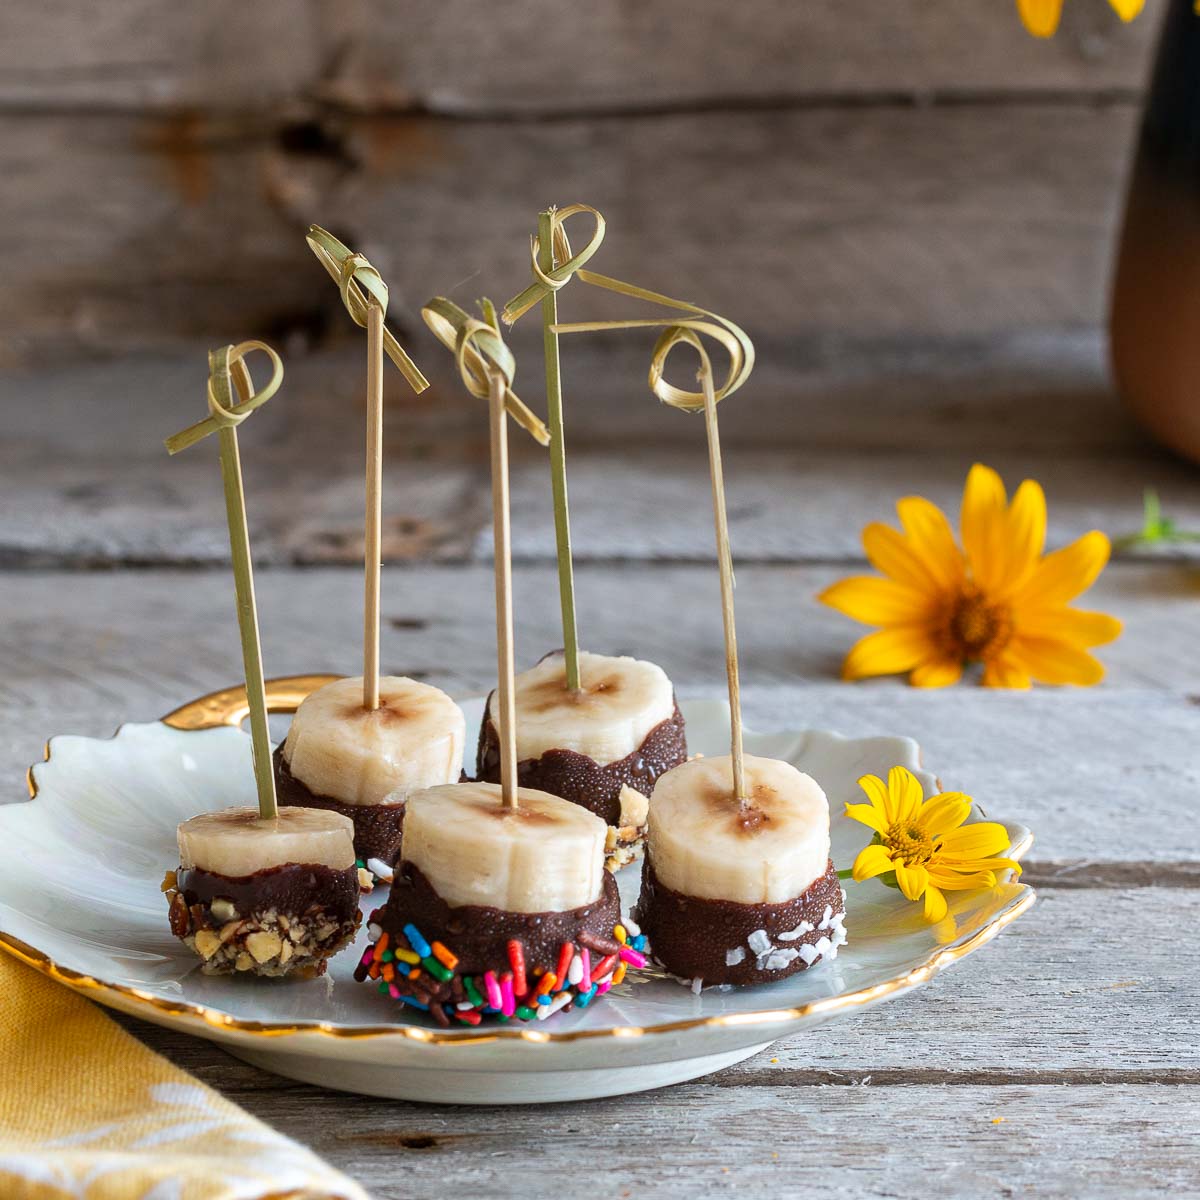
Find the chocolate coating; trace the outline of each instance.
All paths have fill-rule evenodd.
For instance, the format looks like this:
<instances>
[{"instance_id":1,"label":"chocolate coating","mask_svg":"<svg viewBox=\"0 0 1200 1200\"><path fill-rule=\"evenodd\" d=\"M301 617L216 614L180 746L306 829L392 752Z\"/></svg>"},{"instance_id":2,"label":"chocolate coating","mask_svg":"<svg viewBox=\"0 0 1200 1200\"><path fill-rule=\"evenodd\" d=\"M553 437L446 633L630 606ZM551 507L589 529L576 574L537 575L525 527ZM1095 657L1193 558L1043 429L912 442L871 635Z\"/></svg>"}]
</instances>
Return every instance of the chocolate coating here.
<instances>
[{"instance_id":1,"label":"chocolate coating","mask_svg":"<svg viewBox=\"0 0 1200 1200\"><path fill-rule=\"evenodd\" d=\"M650 795L659 776L688 759L684 720L676 703L672 716L651 729L639 747L622 759L603 765L580 753L563 749L548 750L538 758L521 760L518 764L518 786L537 789L559 796L592 812L611 826L619 825L621 788L626 785L646 796ZM477 754L477 779L487 782L500 782L500 750L498 733L489 715L490 694L480 732Z\"/></svg>"},{"instance_id":2,"label":"chocolate coating","mask_svg":"<svg viewBox=\"0 0 1200 1200\"><path fill-rule=\"evenodd\" d=\"M273 755L279 805L319 808L336 812L349 818L354 824L354 846L357 857L364 862L372 857L392 866L400 855L404 803L380 805L349 805L328 796L316 794L292 774L281 744Z\"/></svg>"},{"instance_id":3,"label":"chocolate coating","mask_svg":"<svg viewBox=\"0 0 1200 1200\"><path fill-rule=\"evenodd\" d=\"M440 940L459 958L458 972L469 975L508 968L507 942L512 939L521 940L529 970L539 965L552 969L558 958L562 943L577 941L582 931L608 940L621 917L617 885L611 873L605 871L601 895L594 903L564 912L514 913L486 906L449 906L419 869L407 861L397 871L386 906L377 919L382 929L395 936L410 922L430 941Z\"/></svg>"},{"instance_id":4,"label":"chocolate coating","mask_svg":"<svg viewBox=\"0 0 1200 1200\"><path fill-rule=\"evenodd\" d=\"M766 970L765 962L770 953L759 956L747 941L757 931L765 931L774 951L798 950L803 945L816 945L821 938L835 939L839 928L824 921L827 907L835 918L845 910L842 890L831 860L825 873L795 899L775 904L752 904L690 897L667 888L658 880L648 857L643 864L642 890L633 916L648 938L654 956L667 971L686 979L702 978L706 984L745 984L770 982L791 976L808 965L798 953L785 964ZM794 930L804 922L814 927L790 940L778 935ZM735 965L727 962L727 952L743 949L745 955Z\"/></svg>"},{"instance_id":5,"label":"chocolate coating","mask_svg":"<svg viewBox=\"0 0 1200 1200\"><path fill-rule=\"evenodd\" d=\"M360 891L356 867L338 871L321 865L289 864L242 877L226 876L196 868L182 868L177 872L178 888L189 907L196 904L209 907L216 898L229 899L242 916L274 910L299 916L316 907L323 908L333 920L350 921L357 912Z\"/></svg>"},{"instance_id":6,"label":"chocolate coating","mask_svg":"<svg viewBox=\"0 0 1200 1200\"><path fill-rule=\"evenodd\" d=\"M327 959L351 940L360 922L358 872L354 866L339 871L319 864L288 864L241 877L227 876L197 868L180 868L164 881L172 932L203 959L201 970L207 974L233 974L241 972L269 976L300 975L312 977L324 973Z\"/></svg>"}]
</instances>

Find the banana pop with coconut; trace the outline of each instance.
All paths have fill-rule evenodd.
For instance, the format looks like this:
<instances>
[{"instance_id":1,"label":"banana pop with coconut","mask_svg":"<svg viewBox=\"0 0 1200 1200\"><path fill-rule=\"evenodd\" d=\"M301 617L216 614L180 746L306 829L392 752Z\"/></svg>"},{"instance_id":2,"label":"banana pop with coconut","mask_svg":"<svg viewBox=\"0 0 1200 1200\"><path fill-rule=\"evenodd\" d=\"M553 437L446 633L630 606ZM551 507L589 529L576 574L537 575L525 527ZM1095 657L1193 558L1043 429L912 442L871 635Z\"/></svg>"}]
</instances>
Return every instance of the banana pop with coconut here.
<instances>
[{"instance_id":1,"label":"banana pop with coconut","mask_svg":"<svg viewBox=\"0 0 1200 1200\"><path fill-rule=\"evenodd\" d=\"M699 759L676 768L658 780L649 805L649 829L640 898L635 915L665 969L699 988L705 984L748 984L775 981L834 956L845 941L845 897L830 858L829 814L826 796L816 781L785 761L749 756L743 757L744 793L739 798L734 785L731 756Z\"/></svg>"},{"instance_id":2,"label":"banana pop with coconut","mask_svg":"<svg viewBox=\"0 0 1200 1200\"><path fill-rule=\"evenodd\" d=\"M704 414L719 574L731 723L730 755L680 763L658 776L649 799L642 889L635 916L662 966L699 990L705 984L751 984L779 979L835 955L844 938L844 896L829 856L829 816L827 799L817 783L786 762L744 754L733 596L733 581L717 415L717 403L743 385L754 366L754 348L745 332L727 319L687 303L588 272L587 283L674 310L667 319L554 324L558 332L657 326L661 331L650 362L649 385L658 399L671 407ZM686 390L665 381L667 356L680 345L696 353L698 390ZM723 348L729 359L728 376L717 386L705 339ZM543 268L542 287L555 282Z\"/></svg>"}]
</instances>

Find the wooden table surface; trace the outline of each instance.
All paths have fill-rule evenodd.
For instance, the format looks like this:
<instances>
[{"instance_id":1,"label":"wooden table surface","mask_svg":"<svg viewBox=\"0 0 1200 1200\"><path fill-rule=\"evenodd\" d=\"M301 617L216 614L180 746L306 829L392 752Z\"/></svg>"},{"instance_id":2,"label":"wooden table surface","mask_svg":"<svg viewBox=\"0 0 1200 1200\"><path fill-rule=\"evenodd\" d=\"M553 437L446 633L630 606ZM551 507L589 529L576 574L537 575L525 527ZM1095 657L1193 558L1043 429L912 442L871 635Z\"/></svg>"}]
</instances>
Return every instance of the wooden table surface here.
<instances>
[{"instance_id":1,"label":"wooden table surface","mask_svg":"<svg viewBox=\"0 0 1200 1200\"><path fill-rule=\"evenodd\" d=\"M380 1198L597 1188L614 1196L680 1197L729 1192L897 1197L1195 1195L1200 1174L1200 1039L1194 933L1200 917L1200 681L1197 674L1200 568L1183 550L1125 555L1107 570L1087 602L1124 618L1124 638L1100 652L1111 669L1104 685L1088 690L913 690L894 680L846 686L836 671L858 628L813 601L818 588L863 566L858 534L867 519L889 519L895 497L918 491L956 511L964 474L977 457L1002 469L1010 486L1031 474L1047 486L1054 545L1097 527L1118 535L1138 527L1142 486L1154 485L1180 522L1200 527L1200 474L1150 447L1128 423L1106 383L1099 335L1086 332L975 343L879 344L870 355L766 359L752 386L722 409L747 718L757 728L809 726L915 736L944 782L1036 831L1026 877L1040 891L1037 905L989 948L910 996L777 1046L723 1073L660 1092L545 1109L432 1107L337 1094L271 1077L202 1041L122 1019L140 1039L357 1177ZM0 460L0 756L10 801L50 733L108 734L119 721L149 719L240 676L215 456L200 449L168 462L158 439L197 416L203 404L203 356L193 353L3 377L0 402L9 420ZM641 396L642 366L601 348L570 361L580 398L570 408L581 627L587 646L658 660L688 696L722 692L720 625L701 426ZM330 353L295 362L284 394L246 426L243 441L267 665L272 675L358 666L359 391L335 405L343 357ZM465 694L488 687L493 671L484 414L442 375L422 402L389 388L383 665ZM545 460L521 446L514 465L518 660L527 664L558 641ZM70 422L93 405L106 407L81 433Z\"/></svg>"}]
</instances>

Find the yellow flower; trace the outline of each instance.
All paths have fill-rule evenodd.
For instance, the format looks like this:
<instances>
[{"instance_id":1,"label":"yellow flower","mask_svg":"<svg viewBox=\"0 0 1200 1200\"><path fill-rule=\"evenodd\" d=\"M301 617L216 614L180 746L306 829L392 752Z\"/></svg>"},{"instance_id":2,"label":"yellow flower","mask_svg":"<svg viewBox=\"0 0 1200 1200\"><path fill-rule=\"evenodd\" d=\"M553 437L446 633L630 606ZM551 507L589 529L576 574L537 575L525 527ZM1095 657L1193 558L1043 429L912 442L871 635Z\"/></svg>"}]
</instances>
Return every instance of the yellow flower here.
<instances>
[{"instance_id":1,"label":"yellow flower","mask_svg":"<svg viewBox=\"0 0 1200 1200\"><path fill-rule=\"evenodd\" d=\"M908 672L913 686L934 687L957 683L966 662L983 662L985 686L1028 688L1032 677L1049 684L1095 685L1104 675L1104 667L1087 649L1113 641L1121 632L1121 623L1110 615L1071 608L1067 603L1090 586L1108 561L1110 545L1106 535L1094 530L1059 551L1043 556L1047 509L1041 485L1026 479L1009 502L997 472L976 463L968 474L961 508L962 551L944 514L927 499L906 496L896 505L903 532L876 522L865 527L862 540L869 561L887 577L861 576L840 580L817 598L860 622L883 627L858 641L844 660L842 675L846 680Z\"/></svg>"},{"instance_id":2,"label":"yellow flower","mask_svg":"<svg viewBox=\"0 0 1200 1200\"><path fill-rule=\"evenodd\" d=\"M921 783L907 768L896 766L889 771L887 783L872 774L858 780L871 803L846 805L846 815L876 831L874 840L859 853L852 867L852 879L861 881L893 872L896 884L909 901L924 899L924 916L931 924L945 919L948 907L942 892L994 887L996 870L1012 869L1020 874L1019 863L999 856L1010 845L1006 829L998 823L982 822L963 825L972 808L971 798L959 792L940 793L925 801Z\"/></svg>"},{"instance_id":3,"label":"yellow flower","mask_svg":"<svg viewBox=\"0 0 1200 1200\"><path fill-rule=\"evenodd\" d=\"M1063 0L1016 0L1021 19L1029 33L1035 37L1046 38L1052 37L1057 30L1063 5ZM1117 13L1122 21L1129 22L1138 16L1144 7L1145 0L1109 0L1111 6Z\"/></svg>"}]
</instances>

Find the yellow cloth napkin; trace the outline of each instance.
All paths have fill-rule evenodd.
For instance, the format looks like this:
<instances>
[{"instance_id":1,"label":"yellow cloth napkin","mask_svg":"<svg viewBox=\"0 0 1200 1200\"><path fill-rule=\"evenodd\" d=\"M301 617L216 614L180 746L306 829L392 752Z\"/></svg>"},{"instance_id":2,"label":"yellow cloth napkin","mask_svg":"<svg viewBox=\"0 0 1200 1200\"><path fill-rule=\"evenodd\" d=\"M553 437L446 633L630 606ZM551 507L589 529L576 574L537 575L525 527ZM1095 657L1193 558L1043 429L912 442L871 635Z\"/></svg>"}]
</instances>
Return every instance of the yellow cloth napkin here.
<instances>
[{"instance_id":1,"label":"yellow cloth napkin","mask_svg":"<svg viewBox=\"0 0 1200 1200\"><path fill-rule=\"evenodd\" d=\"M138 1042L90 1002L0 952L0 1197L7 1200L248 1200L293 1198L369 1200L364 1190L297 1143L277 1133Z\"/></svg>"}]
</instances>

